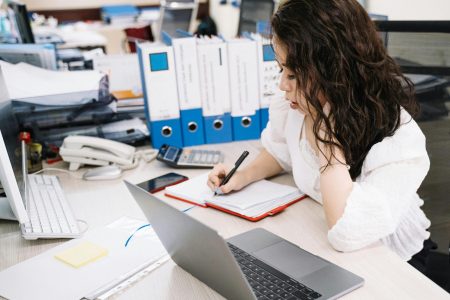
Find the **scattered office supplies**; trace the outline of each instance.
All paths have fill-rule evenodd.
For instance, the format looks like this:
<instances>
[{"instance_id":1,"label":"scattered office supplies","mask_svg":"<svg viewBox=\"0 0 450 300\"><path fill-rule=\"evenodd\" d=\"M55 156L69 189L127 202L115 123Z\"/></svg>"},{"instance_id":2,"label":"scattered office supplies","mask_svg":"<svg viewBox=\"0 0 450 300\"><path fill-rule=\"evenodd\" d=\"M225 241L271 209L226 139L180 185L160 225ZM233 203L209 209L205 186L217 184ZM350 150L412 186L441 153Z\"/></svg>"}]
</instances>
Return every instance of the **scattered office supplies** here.
<instances>
[{"instance_id":1,"label":"scattered office supplies","mask_svg":"<svg viewBox=\"0 0 450 300\"><path fill-rule=\"evenodd\" d=\"M208 174L204 174L176 185L165 188L165 195L169 197L203 207L211 207L233 215L241 217L251 221L258 221L268 216L270 216L282 211L289 206L303 199L307 196L297 189L297 188L272 182L266 180L262 180L251 184L241 190L225 195L220 195L214 196L214 192L207 186Z\"/></svg>"},{"instance_id":2,"label":"scattered office supplies","mask_svg":"<svg viewBox=\"0 0 450 300\"><path fill-rule=\"evenodd\" d=\"M146 190L150 193L155 193L164 189L165 188L169 186L178 184L184 181L188 180L188 177L183 175L172 172L165 174L138 184L138 186Z\"/></svg>"},{"instance_id":3,"label":"scattered office supplies","mask_svg":"<svg viewBox=\"0 0 450 300\"><path fill-rule=\"evenodd\" d=\"M140 72L145 102L148 127L151 133L151 138L153 147L158 148L165 143L181 147L183 145L180 121L180 115L173 52L173 48L163 44L153 43L143 43L138 45L138 54L140 65Z\"/></svg>"},{"instance_id":4,"label":"scattered office supplies","mask_svg":"<svg viewBox=\"0 0 450 300\"><path fill-rule=\"evenodd\" d=\"M95 299L111 290L117 291L117 286L125 287L127 283L131 283L131 279L143 271L155 268L167 260L167 253L152 228L145 228L135 235L128 247L124 247L124 242L136 228L149 222L127 217L123 217L108 225L87 232L83 238L69 241L53 248L43 253L22 262L0 272L0 296L10 299L33 299L37 300L62 299L80 299L85 297L89 299ZM109 254L97 260L78 268L71 268L55 259L55 255L85 242L89 242L107 250ZM36 276L36 274L45 274L45 276Z\"/></svg>"},{"instance_id":5,"label":"scattered office supplies","mask_svg":"<svg viewBox=\"0 0 450 300\"><path fill-rule=\"evenodd\" d=\"M15 64L22 62L42 68L50 70L57 70L57 61L56 48L54 44L0 44L0 60Z\"/></svg>"},{"instance_id":6,"label":"scattered office supplies","mask_svg":"<svg viewBox=\"0 0 450 300\"><path fill-rule=\"evenodd\" d=\"M63 251L55 255L55 258L62 262L67 264L72 267L77 268L81 267L101 258L107 255L108 253L107 249L104 248L91 242L86 241L79 244L71 248L66 249Z\"/></svg>"},{"instance_id":7,"label":"scattered office supplies","mask_svg":"<svg viewBox=\"0 0 450 300\"><path fill-rule=\"evenodd\" d=\"M184 146L191 146L205 144L204 129L202 115L202 106L200 94L199 72L197 54L197 47L196 38L185 32L177 31L176 36L171 36L163 31L163 39L166 44L172 46L174 51L178 91L178 97L180 108L180 119L183 135L183 142Z\"/></svg>"},{"instance_id":8,"label":"scattered office supplies","mask_svg":"<svg viewBox=\"0 0 450 300\"><path fill-rule=\"evenodd\" d=\"M133 24L136 20L139 14L139 11L137 7L133 5L105 5L101 7L101 15L102 19L105 23L114 25L127 24Z\"/></svg>"},{"instance_id":9,"label":"scattered office supplies","mask_svg":"<svg viewBox=\"0 0 450 300\"><path fill-rule=\"evenodd\" d=\"M215 230L183 213L131 183L125 182L128 189L142 210L172 258L181 267L228 299L252 299L261 298L308 299L336 299L364 284L364 279L334 264L308 252L280 237L261 228L251 230L225 240Z\"/></svg>"},{"instance_id":10,"label":"scattered office supplies","mask_svg":"<svg viewBox=\"0 0 450 300\"><path fill-rule=\"evenodd\" d=\"M223 162L224 156L221 151L211 150L189 149L185 149L164 144L160 148L157 155L156 159L165 163L174 168L212 168L216 164Z\"/></svg>"},{"instance_id":11,"label":"scattered office supplies","mask_svg":"<svg viewBox=\"0 0 450 300\"><path fill-rule=\"evenodd\" d=\"M143 98L141 82L139 75L139 64L137 54L121 54L119 55L106 55L93 57L93 65L94 69L102 72L108 76L109 82L109 91L119 99L138 98Z\"/></svg>"}]
</instances>

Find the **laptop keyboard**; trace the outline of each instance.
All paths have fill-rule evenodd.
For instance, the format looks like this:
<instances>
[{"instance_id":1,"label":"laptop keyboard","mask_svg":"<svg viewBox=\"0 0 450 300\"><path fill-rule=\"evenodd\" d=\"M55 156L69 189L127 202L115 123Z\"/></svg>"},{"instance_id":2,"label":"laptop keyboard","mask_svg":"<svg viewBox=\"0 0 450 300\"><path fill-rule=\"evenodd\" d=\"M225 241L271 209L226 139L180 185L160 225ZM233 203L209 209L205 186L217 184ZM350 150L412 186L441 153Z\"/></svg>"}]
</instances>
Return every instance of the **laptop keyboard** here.
<instances>
[{"instance_id":1,"label":"laptop keyboard","mask_svg":"<svg viewBox=\"0 0 450 300\"><path fill-rule=\"evenodd\" d=\"M322 295L277 270L247 253L234 245L228 243L229 248L235 257L240 267L247 279L255 294L258 299L290 299L312 300L320 298Z\"/></svg>"},{"instance_id":2,"label":"laptop keyboard","mask_svg":"<svg viewBox=\"0 0 450 300\"><path fill-rule=\"evenodd\" d=\"M28 175L28 185L27 210L29 215L30 223L25 225L25 233L36 233L44 235L48 235L57 237L57 235L66 236L72 236L80 233L77 221L76 221L64 195L58 180L56 176L38 175Z\"/></svg>"}]
</instances>

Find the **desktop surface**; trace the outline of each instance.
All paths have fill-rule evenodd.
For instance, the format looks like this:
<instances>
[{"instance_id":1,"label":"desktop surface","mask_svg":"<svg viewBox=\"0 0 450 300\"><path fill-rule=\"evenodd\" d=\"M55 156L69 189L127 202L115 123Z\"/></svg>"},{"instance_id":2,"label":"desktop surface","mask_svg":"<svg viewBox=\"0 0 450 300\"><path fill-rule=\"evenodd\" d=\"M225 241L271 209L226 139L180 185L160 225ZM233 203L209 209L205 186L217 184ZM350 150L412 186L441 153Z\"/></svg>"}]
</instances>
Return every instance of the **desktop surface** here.
<instances>
[{"instance_id":1,"label":"desktop surface","mask_svg":"<svg viewBox=\"0 0 450 300\"><path fill-rule=\"evenodd\" d=\"M364 278L365 286L345 296L344 299L448 299L449 294L421 274L380 243L375 244L358 251L347 253L341 253L334 250L327 241L327 227L322 206L310 199L305 199L277 215L255 223L211 209L193 208L186 213L216 230L226 239L249 230L261 227L278 235L310 252L334 263ZM130 195L122 181L124 179L133 183L138 183L171 171L166 165L158 161L147 164L143 162L136 168L125 172L122 178L103 182L84 181L64 173L48 172L59 176L61 184L74 211L78 218L86 220L89 224L90 230L104 226L125 215L144 220L144 215ZM220 295L169 260L169 261L114 297L116 299L224 299ZM22 238L18 224L12 221L0 220L0 271L52 248L66 241L62 239L58 240L49 240L27 241ZM244 164L250 162L262 148L258 141L247 141L216 145L206 145L199 148L215 149L219 146L226 155L225 162L231 165L244 149L251 153ZM181 210L192 206L186 203L169 199L159 192L157 196ZM270 180L294 186L293 177L286 173ZM182 174L192 177L201 174L206 170L183 170ZM67 169L67 165L61 162L53 166ZM74 173L80 176L84 169Z\"/></svg>"}]
</instances>

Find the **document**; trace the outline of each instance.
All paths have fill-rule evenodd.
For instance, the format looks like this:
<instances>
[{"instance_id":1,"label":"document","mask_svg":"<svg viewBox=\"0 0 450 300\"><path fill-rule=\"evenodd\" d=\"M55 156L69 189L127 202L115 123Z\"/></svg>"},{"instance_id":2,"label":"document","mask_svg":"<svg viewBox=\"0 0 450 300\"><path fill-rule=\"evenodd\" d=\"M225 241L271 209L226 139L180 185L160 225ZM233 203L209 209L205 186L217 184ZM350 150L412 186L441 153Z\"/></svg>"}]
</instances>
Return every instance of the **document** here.
<instances>
[{"instance_id":1,"label":"document","mask_svg":"<svg viewBox=\"0 0 450 300\"><path fill-rule=\"evenodd\" d=\"M10 299L32 299L37 300L68 299L95 298L125 281L139 272L162 259L168 254L151 227L143 227L147 222L127 217L123 217L108 225L88 232L81 238L68 241L41 254L24 261L0 272L0 296ZM94 244L96 248L103 249L99 253L107 251L107 255L83 265L79 264L77 269L54 257L66 252L86 243ZM135 230L143 226L140 231Z\"/></svg>"},{"instance_id":2,"label":"document","mask_svg":"<svg viewBox=\"0 0 450 300\"><path fill-rule=\"evenodd\" d=\"M164 192L166 196L193 204L204 207L210 207L244 218L253 221L257 221L265 217L276 214L291 205L307 196L299 190L297 188L264 180L261 180L251 184L241 190L224 195L215 195L207 185L208 175L207 173L176 185L167 187Z\"/></svg>"},{"instance_id":3,"label":"document","mask_svg":"<svg viewBox=\"0 0 450 300\"><path fill-rule=\"evenodd\" d=\"M100 81L104 75L98 71L78 71L74 72L64 71L53 71L40 68L25 63L11 64L0 60L0 65L7 88L10 99L36 104L49 105L53 104L44 96L57 95L67 95L73 93L82 93L86 95L91 95L97 99L98 93ZM63 98L58 96L56 105L79 105L83 98L69 97ZM93 99L86 96L83 100L90 101Z\"/></svg>"}]
</instances>

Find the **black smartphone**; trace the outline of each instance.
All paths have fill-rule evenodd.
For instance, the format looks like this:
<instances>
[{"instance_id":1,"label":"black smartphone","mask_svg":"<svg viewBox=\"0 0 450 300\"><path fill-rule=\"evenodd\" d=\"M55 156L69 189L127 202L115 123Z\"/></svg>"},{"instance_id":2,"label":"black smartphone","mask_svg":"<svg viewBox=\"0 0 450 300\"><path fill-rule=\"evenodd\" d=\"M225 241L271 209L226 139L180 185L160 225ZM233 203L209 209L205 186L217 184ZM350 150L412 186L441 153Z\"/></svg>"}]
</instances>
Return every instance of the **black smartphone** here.
<instances>
[{"instance_id":1,"label":"black smartphone","mask_svg":"<svg viewBox=\"0 0 450 300\"><path fill-rule=\"evenodd\" d=\"M189 177L183 175L172 172L171 172L149 180L138 184L138 186L146 190L151 193L155 193L164 189L165 187L177 184L187 180L188 178Z\"/></svg>"}]
</instances>

